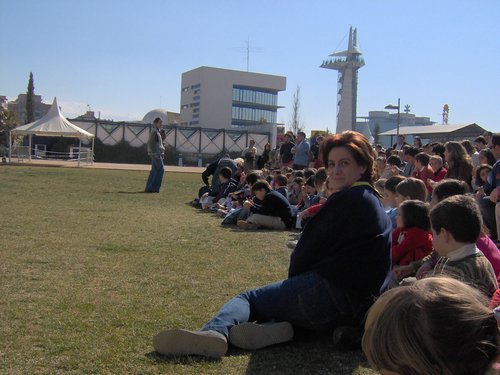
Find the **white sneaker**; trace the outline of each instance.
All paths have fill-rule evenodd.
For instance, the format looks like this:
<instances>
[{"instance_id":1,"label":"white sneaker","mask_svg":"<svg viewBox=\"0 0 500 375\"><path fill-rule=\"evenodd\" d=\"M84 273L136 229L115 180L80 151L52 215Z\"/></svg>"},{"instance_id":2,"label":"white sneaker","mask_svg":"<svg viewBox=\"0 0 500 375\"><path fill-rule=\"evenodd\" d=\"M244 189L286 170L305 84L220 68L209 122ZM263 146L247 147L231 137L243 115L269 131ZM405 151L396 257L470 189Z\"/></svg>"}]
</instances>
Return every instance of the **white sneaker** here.
<instances>
[{"instance_id":1,"label":"white sneaker","mask_svg":"<svg viewBox=\"0 0 500 375\"><path fill-rule=\"evenodd\" d=\"M293 250L296 246L298 242L298 240L289 240L291 241L287 241L287 247Z\"/></svg>"},{"instance_id":2,"label":"white sneaker","mask_svg":"<svg viewBox=\"0 0 500 375\"><path fill-rule=\"evenodd\" d=\"M271 322L273 323L256 324L258 323L244 323L233 326L229 332L229 340L231 344L239 348L249 350L253 350L289 341L293 339L293 326L288 322L281 322L277 323Z\"/></svg>"},{"instance_id":3,"label":"white sneaker","mask_svg":"<svg viewBox=\"0 0 500 375\"><path fill-rule=\"evenodd\" d=\"M153 345L155 350L159 353L165 355L197 355L215 358L219 358L225 355L227 351L227 340L225 336L218 332L214 331L192 331L181 329L163 330L153 338Z\"/></svg>"}]
</instances>

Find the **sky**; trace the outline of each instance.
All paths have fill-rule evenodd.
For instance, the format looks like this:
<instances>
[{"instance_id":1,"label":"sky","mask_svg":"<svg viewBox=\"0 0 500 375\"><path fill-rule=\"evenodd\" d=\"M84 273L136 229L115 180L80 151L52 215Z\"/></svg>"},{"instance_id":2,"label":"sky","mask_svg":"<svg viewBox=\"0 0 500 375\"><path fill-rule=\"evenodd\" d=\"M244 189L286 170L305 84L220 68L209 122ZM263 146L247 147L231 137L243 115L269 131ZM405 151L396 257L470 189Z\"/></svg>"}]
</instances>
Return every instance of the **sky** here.
<instances>
[{"instance_id":1,"label":"sky","mask_svg":"<svg viewBox=\"0 0 500 375\"><path fill-rule=\"evenodd\" d=\"M500 0L423 0L415 1L393 0L363 0L353 1L321 0L300 1L296 0L145 0L139 1L119 0L0 0L0 23L3 33L0 45L0 94L12 100L26 91L30 71L34 74L35 92L49 104L56 96L64 115L71 118L85 113L88 107L103 118L118 120L140 120L151 109L162 108L175 112L180 112L181 73L202 66L207 66L246 71L247 67L247 45L249 45L249 71L287 76L287 90L279 94L278 122L290 123L293 94L300 87L300 119L305 130L335 128L336 110L337 71L318 68L330 53L346 49L349 26L358 28L358 42L366 65L359 70L357 116L367 116L369 111L380 110L401 98L401 107L409 103L412 113L441 123L443 104L450 105L449 124L474 122L491 131L500 131Z\"/></svg>"}]
</instances>

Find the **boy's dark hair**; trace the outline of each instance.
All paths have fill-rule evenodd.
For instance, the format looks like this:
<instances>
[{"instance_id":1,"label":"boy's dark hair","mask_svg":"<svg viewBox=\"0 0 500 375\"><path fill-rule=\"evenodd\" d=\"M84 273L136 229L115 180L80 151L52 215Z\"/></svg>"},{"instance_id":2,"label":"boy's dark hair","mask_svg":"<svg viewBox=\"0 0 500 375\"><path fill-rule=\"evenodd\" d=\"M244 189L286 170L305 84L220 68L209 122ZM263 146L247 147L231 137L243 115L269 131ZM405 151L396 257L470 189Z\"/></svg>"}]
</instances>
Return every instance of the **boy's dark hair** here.
<instances>
[{"instance_id":1,"label":"boy's dark hair","mask_svg":"<svg viewBox=\"0 0 500 375\"><path fill-rule=\"evenodd\" d=\"M451 234L456 241L464 243L475 243L481 232L482 222L481 212L474 198L463 195L457 195L446 198L436 205L430 212L430 218L433 230L438 234L443 228Z\"/></svg>"},{"instance_id":2,"label":"boy's dark hair","mask_svg":"<svg viewBox=\"0 0 500 375\"><path fill-rule=\"evenodd\" d=\"M156 117L153 122L153 124L158 124L156 123L162 122L162 121L160 117Z\"/></svg>"},{"instance_id":3,"label":"boy's dark hair","mask_svg":"<svg viewBox=\"0 0 500 375\"><path fill-rule=\"evenodd\" d=\"M408 149L404 151L404 155L408 155L412 157L414 157L421 151L418 148L414 147L409 147Z\"/></svg>"},{"instance_id":4,"label":"boy's dark hair","mask_svg":"<svg viewBox=\"0 0 500 375\"><path fill-rule=\"evenodd\" d=\"M316 169L312 168L306 168L303 173L305 180L306 180L311 176L315 175L316 173Z\"/></svg>"},{"instance_id":5,"label":"boy's dark hair","mask_svg":"<svg viewBox=\"0 0 500 375\"><path fill-rule=\"evenodd\" d=\"M305 185L308 186L315 188L315 184L316 180L315 175L312 175L306 180Z\"/></svg>"},{"instance_id":6,"label":"boy's dark hair","mask_svg":"<svg viewBox=\"0 0 500 375\"><path fill-rule=\"evenodd\" d=\"M431 226L429 216L429 208L428 204L418 200L409 200L402 202L399 208L400 215L402 215L403 223L405 228L409 228L416 227L426 231L430 231Z\"/></svg>"},{"instance_id":7,"label":"boy's dark hair","mask_svg":"<svg viewBox=\"0 0 500 375\"><path fill-rule=\"evenodd\" d=\"M495 146L500 146L500 134L497 133L492 136L492 145Z\"/></svg>"},{"instance_id":8,"label":"boy's dark hair","mask_svg":"<svg viewBox=\"0 0 500 375\"><path fill-rule=\"evenodd\" d=\"M389 178L385 183L384 189L387 190L388 190L395 194L396 192L396 186L400 183L406 179L406 177L405 176L397 175Z\"/></svg>"},{"instance_id":9,"label":"boy's dark hair","mask_svg":"<svg viewBox=\"0 0 500 375\"><path fill-rule=\"evenodd\" d=\"M320 167L316 172L315 176L317 184L326 182L327 176L326 168L324 167Z\"/></svg>"},{"instance_id":10,"label":"boy's dark hair","mask_svg":"<svg viewBox=\"0 0 500 375\"><path fill-rule=\"evenodd\" d=\"M273 176L269 175L265 178L265 179L270 185L273 180Z\"/></svg>"},{"instance_id":11,"label":"boy's dark hair","mask_svg":"<svg viewBox=\"0 0 500 375\"><path fill-rule=\"evenodd\" d=\"M416 199L425 202L427 198L427 189L425 185L422 180L412 177L407 178L396 186L396 192L401 195L405 197L409 197L411 199Z\"/></svg>"},{"instance_id":12,"label":"boy's dark hair","mask_svg":"<svg viewBox=\"0 0 500 375\"><path fill-rule=\"evenodd\" d=\"M487 144L487 143L484 137L482 136L477 136L479 137L475 138L473 142L476 143L481 143L485 145Z\"/></svg>"},{"instance_id":13,"label":"boy's dark hair","mask_svg":"<svg viewBox=\"0 0 500 375\"><path fill-rule=\"evenodd\" d=\"M445 149L446 149L444 145L440 143L437 143L432 149L432 153L441 156L443 159L444 161L444 153Z\"/></svg>"},{"instance_id":14,"label":"boy's dark hair","mask_svg":"<svg viewBox=\"0 0 500 375\"><path fill-rule=\"evenodd\" d=\"M415 157L416 160L420 162L423 166L427 166L429 163L430 157L427 153L423 152L419 152Z\"/></svg>"},{"instance_id":15,"label":"boy's dark hair","mask_svg":"<svg viewBox=\"0 0 500 375\"><path fill-rule=\"evenodd\" d=\"M271 190L271 186L269 184L266 180L259 180L252 185L252 191L253 193L256 191L264 190L267 192L269 192Z\"/></svg>"},{"instance_id":16,"label":"boy's dark hair","mask_svg":"<svg viewBox=\"0 0 500 375\"><path fill-rule=\"evenodd\" d=\"M296 177L293 179L293 183L294 181L295 183L303 185L304 183L304 178L302 177Z\"/></svg>"},{"instance_id":17,"label":"boy's dark hair","mask_svg":"<svg viewBox=\"0 0 500 375\"><path fill-rule=\"evenodd\" d=\"M250 172L250 173L246 175L246 179L245 180L248 185L252 185L258 181L261 177L260 173L258 172Z\"/></svg>"},{"instance_id":18,"label":"boy's dark hair","mask_svg":"<svg viewBox=\"0 0 500 375\"><path fill-rule=\"evenodd\" d=\"M228 167L223 167L219 172L219 176L225 177L224 178L229 180L232 176L232 170Z\"/></svg>"},{"instance_id":19,"label":"boy's dark hair","mask_svg":"<svg viewBox=\"0 0 500 375\"><path fill-rule=\"evenodd\" d=\"M466 182L461 180L451 179L444 179L439 182L435 186L433 190L433 194L437 197L438 201L441 201L449 197L456 195L464 195L469 192L469 188Z\"/></svg>"},{"instance_id":20,"label":"boy's dark hair","mask_svg":"<svg viewBox=\"0 0 500 375\"><path fill-rule=\"evenodd\" d=\"M283 175L276 175L275 174L274 179L275 184L279 185L280 187L287 186L288 182L288 179Z\"/></svg>"},{"instance_id":21,"label":"boy's dark hair","mask_svg":"<svg viewBox=\"0 0 500 375\"><path fill-rule=\"evenodd\" d=\"M387 162L388 165L396 166L397 168L401 168L402 163L400 158L399 157L395 155L392 155L388 157L386 162Z\"/></svg>"},{"instance_id":22,"label":"boy's dark hair","mask_svg":"<svg viewBox=\"0 0 500 375\"><path fill-rule=\"evenodd\" d=\"M293 177L298 177L305 178L304 171L302 170L296 170L291 173L295 176Z\"/></svg>"}]
</instances>

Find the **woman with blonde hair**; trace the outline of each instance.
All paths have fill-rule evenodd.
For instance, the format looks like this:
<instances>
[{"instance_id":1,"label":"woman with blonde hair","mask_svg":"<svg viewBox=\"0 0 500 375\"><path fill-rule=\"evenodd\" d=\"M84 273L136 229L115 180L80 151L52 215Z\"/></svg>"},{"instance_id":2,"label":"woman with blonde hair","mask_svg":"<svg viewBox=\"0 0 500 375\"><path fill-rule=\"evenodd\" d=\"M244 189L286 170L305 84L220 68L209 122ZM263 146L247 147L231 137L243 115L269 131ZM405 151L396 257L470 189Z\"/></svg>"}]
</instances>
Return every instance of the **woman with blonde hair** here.
<instances>
[{"instance_id":1,"label":"woman with blonde hair","mask_svg":"<svg viewBox=\"0 0 500 375\"><path fill-rule=\"evenodd\" d=\"M447 171L446 178L451 178L461 180L466 182L471 190L472 192L472 183L473 167L470 156L468 155L466 150L462 144L454 141L450 141L445 144L445 149L444 153L445 159L448 165Z\"/></svg>"},{"instance_id":2,"label":"woman with blonde hair","mask_svg":"<svg viewBox=\"0 0 500 375\"><path fill-rule=\"evenodd\" d=\"M382 295L375 303L369 311L365 325L365 333L361 344L371 366L388 375L406 375L429 374L451 375L492 374L492 367L499 352L500 337L496 319L493 313L487 306L488 302L478 290L458 280L444 277L433 277L420 280L411 285L392 289Z\"/></svg>"}]
</instances>

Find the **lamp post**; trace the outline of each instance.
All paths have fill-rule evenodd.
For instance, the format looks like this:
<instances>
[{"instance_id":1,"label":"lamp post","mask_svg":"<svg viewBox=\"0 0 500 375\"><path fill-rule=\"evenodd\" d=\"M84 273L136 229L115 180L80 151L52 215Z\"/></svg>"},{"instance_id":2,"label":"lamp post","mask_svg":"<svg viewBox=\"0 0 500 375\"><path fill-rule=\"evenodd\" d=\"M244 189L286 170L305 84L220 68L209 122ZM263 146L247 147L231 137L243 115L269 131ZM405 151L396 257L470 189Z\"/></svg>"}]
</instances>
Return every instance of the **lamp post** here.
<instances>
[{"instance_id":1,"label":"lamp post","mask_svg":"<svg viewBox=\"0 0 500 375\"><path fill-rule=\"evenodd\" d=\"M397 106L395 105L390 104L385 106L385 109L397 109L397 136L399 136L400 120L400 98L398 98L398 102Z\"/></svg>"}]
</instances>

